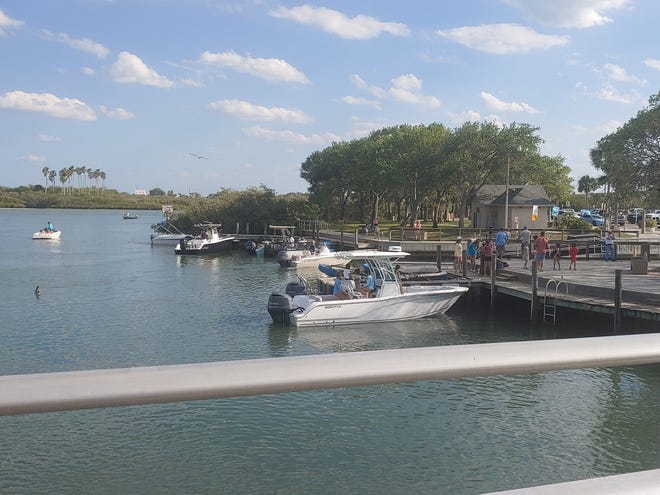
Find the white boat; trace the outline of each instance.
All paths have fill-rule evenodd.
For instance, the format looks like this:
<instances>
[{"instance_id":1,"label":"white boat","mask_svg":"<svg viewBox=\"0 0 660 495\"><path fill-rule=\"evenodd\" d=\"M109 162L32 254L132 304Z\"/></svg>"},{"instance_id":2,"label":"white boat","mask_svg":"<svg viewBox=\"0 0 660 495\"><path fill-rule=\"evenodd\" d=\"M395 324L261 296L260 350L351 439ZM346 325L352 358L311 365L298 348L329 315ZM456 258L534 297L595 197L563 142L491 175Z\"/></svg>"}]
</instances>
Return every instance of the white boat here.
<instances>
[{"instance_id":1,"label":"white boat","mask_svg":"<svg viewBox=\"0 0 660 495\"><path fill-rule=\"evenodd\" d=\"M132 213L128 211L126 211L123 215L123 219L137 219L138 217L137 215Z\"/></svg>"},{"instance_id":2,"label":"white boat","mask_svg":"<svg viewBox=\"0 0 660 495\"><path fill-rule=\"evenodd\" d=\"M60 240L61 231L56 230L43 229L37 232L32 235L32 239L55 240Z\"/></svg>"},{"instance_id":3,"label":"white boat","mask_svg":"<svg viewBox=\"0 0 660 495\"><path fill-rule=\"evenodd\" d=\"M312 252L307 250L303 250L299 253L296 251L287 251L285 250L278 253L278 261L281 266L296 268L303 268L318 267L319 263L331 264L339 259L336 252L330 250L327 245L322 244L316 252ZM284 253L281 258L287 257L281 261L280 253Z\"/></svg>"},{"instance_id":4,"label":"white boat","mask_svg":"<svg viewBox=\"0 0 660 495\"><path fill-rule=\"evenodd\" d=\"M427 317L446 312L469 288L457 285L402 285L395 272L394 261L410 254L402 252L367 250L358 250L337 253L338 259L354 273L358 269L366 270L375 277L375 289L371 298L354 289L352 280L342 280L343 291L337 295L316 294L303 277L299 276L301 283L289 283L285 293L272 293L268 302L268 311L275 323L288 323L297 327L314 326L329 326L349 324L399 321Z\"/></svg>"},{"instance_id":5,"label":"white boat","mask_svg":"<svg viewBox=\"0 0 660 495\"><path fill-rule=\"evenodd\" d=\"M179 230L176 226L166 220L165 220L151 226L154 232L151 235L151 244L153 245L176 246L181 240L185 239L187 235ZM187 236L191 238L193 236Z\"/></svg>"},{"instance_id":6,"label":"white boat","mask_svg":"<svg viewBox=\"0 0 660 495\"><path fill-rule=\"evenodd\" d=\"M224 235L220 234L219 229L222 224L203 223L194 226L201 229L201 235L198 237L187 236L176 245L174 252L181 255L186 254L201 254L214 253L231 250L234 236Z\"/></svg>"}]
</instances>

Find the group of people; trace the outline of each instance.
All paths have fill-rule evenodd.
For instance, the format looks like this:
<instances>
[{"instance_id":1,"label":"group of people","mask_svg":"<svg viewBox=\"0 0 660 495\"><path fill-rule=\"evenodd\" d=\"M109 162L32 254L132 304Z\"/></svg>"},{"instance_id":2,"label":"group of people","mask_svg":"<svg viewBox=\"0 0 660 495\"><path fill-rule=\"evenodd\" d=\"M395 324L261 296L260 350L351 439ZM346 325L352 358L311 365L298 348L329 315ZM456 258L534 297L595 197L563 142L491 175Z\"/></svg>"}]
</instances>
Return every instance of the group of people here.
<instances>
[{"instance_id":1,"label":"group of people","mask_svg":"<svg viewBox=\"0 0 660 495\"><path fill-rule=\"evenodd\" d=\"M478 239L471 239L467 246L466 252L469 270L488 276L493 269L497 271L500 267L498 263L503 263L505 248L509 240L509 233L501 227L493 239L489 236L482 240ZM553 262L553 270L561 270L562 248L560 243L555 243L552 247L544 230L537 234L532 235L526 224L521 231L519 236L523 264L523 268L528 268L530 261L535 261L538 271L544 271L544 260L549 257ZM455 273L461 273L463 260L463 247L462 238L458 235L454 249L454 269ZM608 232L605 238L605 260L614 260L614 246L612 233ZM570 262L568 270L577 270L577 256L579 251L576 243L571 243L568 252ZM476 260L480 261L478 266Z\"/></svg>"},{"instance_id":2,"label":"group of people","mask_svg":"<svg viewBox=\"0 0 660 495\"><path fill-rule=\"evenodd\" d=\"M359 269L355 270L355 278L352 277L351 269L347 268L343 270L337 270L333 287L333 295L337 296L340 299L347 299L349 296L349 292L355 289L365 298L374 297L375 293L375 279L371 271L365 268L366 276L363 283L360 283L361 279L361 272ZM345 290L345 284L349 284L349 291ZM358 283L355 282L357 278Z\"/></svg>"},{"instance_id":3,"label":"group of people","mask_svg":"<svg viewBox=\"0 0 660 495\"><path fill-rule=\"evenodd\" d=\"M53 224L52 225L51 221L48 221L47 224L46 228L43 230L47 233L51 233L55 231Z\"/></svg>"}]
</instances>

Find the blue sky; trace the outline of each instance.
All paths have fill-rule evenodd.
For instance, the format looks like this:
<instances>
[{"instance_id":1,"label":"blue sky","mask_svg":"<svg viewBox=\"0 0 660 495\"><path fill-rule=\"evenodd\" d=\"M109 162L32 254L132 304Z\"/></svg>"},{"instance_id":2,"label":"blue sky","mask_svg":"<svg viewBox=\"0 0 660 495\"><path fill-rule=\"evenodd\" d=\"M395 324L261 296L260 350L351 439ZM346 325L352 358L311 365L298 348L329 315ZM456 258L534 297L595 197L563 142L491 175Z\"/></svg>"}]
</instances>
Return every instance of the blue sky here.
<instances>
[{"instance_id":1,"label":"blue sky","mask_svg":"<svg viewBox=\"0 0 660 495\"><path fill-rule=\"evenodd\" d=\"M262 0L0 0L0 165L2 186L44 184L43 166L58 170L69 165L99 169L107 173L106 186L127 192L157 187L181 193L196 192L206 195L224 188L240 190L263 184L279 193L305 191L308 185L299 176L300 165L310 153L336 141L360 138L373 130L391 125L441 123L454 129L467 121L524 122L540 127L543 154L564 156L573 176L598 175L589 162L589 150L601 138L634 116L660 88L660 2L653 0L495 0L429 1L359 0L314 3Z\"/></svg>"}]
</instances>

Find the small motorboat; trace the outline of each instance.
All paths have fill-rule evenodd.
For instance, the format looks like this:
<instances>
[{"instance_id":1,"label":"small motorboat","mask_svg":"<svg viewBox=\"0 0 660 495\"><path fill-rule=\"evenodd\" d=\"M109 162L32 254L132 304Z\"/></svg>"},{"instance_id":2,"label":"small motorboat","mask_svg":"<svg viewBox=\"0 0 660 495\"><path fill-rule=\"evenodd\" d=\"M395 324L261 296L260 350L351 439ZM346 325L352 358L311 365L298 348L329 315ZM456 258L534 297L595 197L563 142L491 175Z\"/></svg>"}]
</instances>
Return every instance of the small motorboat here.
<instances>
[{"instance_id":1,"label":"small motorboat","mask_svg":"<svg viewBox=\"0 0 660 495\"><path fill-rule=\"evenodd\" d=\"M132 213L128 211L126 211L123 215L123 219L137 219L138 217L137 215Z\"/></svg>"},{"instance_id":2,"label":"small motorboat","mask_svg":"<svg viewBox=\"0 0 660 495\"><path fill-rule=\"evenodd\" d=\"M61 235L61 231L57 230L43 229L37 232L32 235L32 239L51 240L59 240Z\"/></svg>"},{"instance_id":3,"label":"small motorboat","mask_svg":"<svg viewBox=\"0 0 660 495\"><path fill-rule=\"evenodd\" d=\"M264 257L265 247L264 243L257 243L252 240L247 240L244 246L245 250L248 255L260 257Z\"/></svg>"},{"instance_id":4,"label":"small motorboat","mask_svg":"<svg viewBox=\"0 0 660 495\"><path fill-rule=\"evenodd\" d=\"M337 280L334 284L342 290L334 294L318 294L306 280L299 275L300 283L292 282L288 284L284 293L274 291L269 298L267 308L273 322L293 325L297 327L316 326L330 326L350 324L401 321L426 317L444 313L469 289L459 285L424 285L418 284L402 285L393 262L410 254L400 251L357 250L337 253L337 257L345 268L343 274L334 271ZM346 278L347 271L349 276L358 272L367 274L366 293L355 287L360 280ZM328 274L328 265L323 264L322 272Z\"/></svg>"},{"instance_id":5,"label":"small motorboat","mask_svg":"<svg viewBox=\"0 0 660 495\"><path fill-rule=\"evenodd\" d=\"M175 254L182 255L192 254L191 255L215 253L231 250L235 236L224 235L219 232L221 224L208 223L196 224L195 227L201 229L201 235L198 237L187 236L178 243L174 250Z\"/></svg>"},{"instance_id":6,"label":"small motorboat","mask_svg":"<svg viewBox=\"0 0 660 495\"><path fill-rule=\"evenodd\" d=\"M187 237L192 238L192 237L180 231L177 227L167 220L163 220L157 224L152 225L153 232L150 237L152 246L156 246L160 245L165 246L176 246L179 242Z\"/></svg>"}]
</instances>

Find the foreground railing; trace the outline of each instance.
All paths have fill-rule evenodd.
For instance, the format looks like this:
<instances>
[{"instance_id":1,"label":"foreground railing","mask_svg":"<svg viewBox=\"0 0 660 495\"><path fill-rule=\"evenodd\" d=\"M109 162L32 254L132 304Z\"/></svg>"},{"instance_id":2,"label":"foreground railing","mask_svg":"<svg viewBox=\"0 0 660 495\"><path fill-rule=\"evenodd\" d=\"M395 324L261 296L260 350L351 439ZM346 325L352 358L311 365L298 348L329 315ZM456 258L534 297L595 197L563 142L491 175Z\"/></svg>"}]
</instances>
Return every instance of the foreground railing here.
<instances>
[{"instance_id":1,"label":"foreground railing","mask_svg":"<svg viewBox=\"0 0 660 495\"><path fill-rule=\"evenodd\" d=\"M654 334L498 343L375 351L195 364L2 376L0 380L0 415L10 415L235 397L319 389L466 377L529 373L580 368L609 367L660 363L660 335ZM581 482L579 493L652 493L642 489L647 486L660 487L660 470L656 470ZM535 494L556 493L577 493L569 482L547 488L542 487L501 493ZM626 490L617 489L621 483L625 484Z\"/></svg>"}]
</instances>

